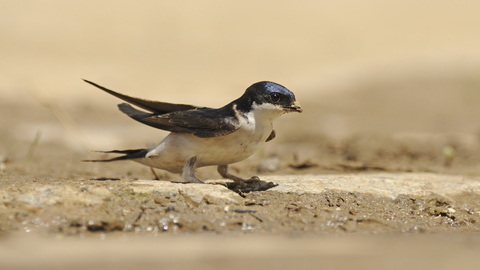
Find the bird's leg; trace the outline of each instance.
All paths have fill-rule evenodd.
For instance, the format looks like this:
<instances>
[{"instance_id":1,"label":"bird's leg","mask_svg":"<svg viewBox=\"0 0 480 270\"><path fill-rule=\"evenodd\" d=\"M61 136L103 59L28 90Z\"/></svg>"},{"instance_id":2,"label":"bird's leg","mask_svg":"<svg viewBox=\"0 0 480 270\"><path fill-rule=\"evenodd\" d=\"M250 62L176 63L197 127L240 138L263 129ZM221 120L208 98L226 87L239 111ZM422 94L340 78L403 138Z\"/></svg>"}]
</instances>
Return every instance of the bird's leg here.
<instances>
[{"instance_id":1,"label":"bird's leg","mask_svg":"<svg viewBox=\"0 0 480 270\"><path fill-rule=\"evenodd\" d=\"M228 165L219 165L217 169L219 173L223 178L230 179L237 183L243 183L249 182L260 181L260 179L256 176L252 176L252 177L248 179L244 179L231 174L228 171Z\"/></svg>"},{"instance_id":2,"label":"bird's leg","mask_svg":"<svg viewBox=\"0 0 480 270\"><path fill-rule=\"evenodd\" d=\"M192 183L204 183L195 176L195 171L197 164L197 156L195 156L187 160L187 161L184 167L182 175L182 179Z\"/></svg>"},{"instance_id":3,"label":"bird's leg","mask_svg":"<svg viewBox=\"0 0 480 270\"><path fill-rule=\"evenodd\" d=\"M160 179L154 170L153 167L150 167L151 171L155 177L154 181L155 180L160 180Z\"/></svg>"}]
</instances>

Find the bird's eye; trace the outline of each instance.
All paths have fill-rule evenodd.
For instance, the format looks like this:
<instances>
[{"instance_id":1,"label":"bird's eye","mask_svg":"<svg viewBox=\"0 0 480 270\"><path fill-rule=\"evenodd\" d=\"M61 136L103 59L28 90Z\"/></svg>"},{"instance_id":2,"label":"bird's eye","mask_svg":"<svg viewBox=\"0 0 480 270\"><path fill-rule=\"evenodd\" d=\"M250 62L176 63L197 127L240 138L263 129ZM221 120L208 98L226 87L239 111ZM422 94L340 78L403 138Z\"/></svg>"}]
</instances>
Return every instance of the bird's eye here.
<instances>
[{"instance_id":1,"label":"bird's eye","mask_svg":"<svg viewBox=\"0 0 480 270\"><path fill-rule=\"evenodd\" d=\"M275 103L279 101L280 101L280 94L276 93L272 93L271 95L270 93L270 100Z\"/></svg>"}]
</instances>

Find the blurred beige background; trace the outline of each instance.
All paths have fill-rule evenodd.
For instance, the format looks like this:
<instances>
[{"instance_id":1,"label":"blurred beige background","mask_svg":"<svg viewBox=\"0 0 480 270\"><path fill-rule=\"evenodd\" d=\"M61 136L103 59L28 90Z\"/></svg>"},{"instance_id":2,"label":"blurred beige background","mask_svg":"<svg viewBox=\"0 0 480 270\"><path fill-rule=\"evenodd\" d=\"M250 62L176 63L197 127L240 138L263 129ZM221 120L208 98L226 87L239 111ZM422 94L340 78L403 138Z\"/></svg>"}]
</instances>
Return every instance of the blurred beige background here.
<instances>
[{"instance_id":1,"label":"blurred beige background","mask_svg":"<svg viewBox=\"0 0 480 270\"><path fill-rule=\"evenodd\" d=\"M408 133L449 134L467 134L474 143L480 135L480 122L476 118L480 111L480 2L469 1L247 1L56 1L0 1L0 105L4 107L0 117L7 120L4 128L8 137L30 142L38 131L43 131L41 143L67 141L68 146L82 140L89 141L87 149L123 148L158 142L166 133L137 123L119 113L116 106L120 101L83 82L84 78L125 94L150 99L215 107L219 107L240 96L246 88L257 81L270 80L282 84L293 91L304 108L304 114L284 116L275 125L279 135L274 144L287 140L302 140L306 134L323 134L333 138L340 138L359 133L381 133L391 135ZM73 118L70 128L65 121L59 124L50 111L37 101L49 101L63 108L65 116Z\"/></svg>"},{"instance_id":2,"label":"blurred beige background","mask_svg":"<svg viewBox=\"0 0 480 270\"><path fill-rule=\"evenodd\" d=\"M355 88L359 81L396 79L406 76L470 76L480 72L480 3L476 1L298 1L155 1L151 0L137 1L4 1L0 1L0 98L7 101L30 98L29 92L42 94L68 104L103 102L115 104L115 100L83 83L79 78L86 78L118 91L147 98L214 106L219 106L236 97L249 85L259 80L271 80L287 86L302 100L308 95L326 93Z\"/></svg>"}]
</instances>

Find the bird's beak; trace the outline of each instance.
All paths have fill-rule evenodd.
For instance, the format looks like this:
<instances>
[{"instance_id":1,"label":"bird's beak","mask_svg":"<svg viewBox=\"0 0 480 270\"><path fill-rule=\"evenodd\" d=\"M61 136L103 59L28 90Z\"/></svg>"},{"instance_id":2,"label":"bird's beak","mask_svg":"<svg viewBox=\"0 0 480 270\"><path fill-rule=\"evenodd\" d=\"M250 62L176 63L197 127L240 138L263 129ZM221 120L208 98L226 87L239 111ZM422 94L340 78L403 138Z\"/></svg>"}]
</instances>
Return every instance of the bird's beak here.
<instances>
[{"instance_id":1,"label":"bird's beak","mask_svg":"<svg viewBox=\"0 0 480 270\"><path fill-rule=\"evenodd\" d=\"M303 111L303 110L300 105L296 100L294 103L287 107L286 108L287 112L297 112L302 113Z\"/></svg>"}]
</instances>

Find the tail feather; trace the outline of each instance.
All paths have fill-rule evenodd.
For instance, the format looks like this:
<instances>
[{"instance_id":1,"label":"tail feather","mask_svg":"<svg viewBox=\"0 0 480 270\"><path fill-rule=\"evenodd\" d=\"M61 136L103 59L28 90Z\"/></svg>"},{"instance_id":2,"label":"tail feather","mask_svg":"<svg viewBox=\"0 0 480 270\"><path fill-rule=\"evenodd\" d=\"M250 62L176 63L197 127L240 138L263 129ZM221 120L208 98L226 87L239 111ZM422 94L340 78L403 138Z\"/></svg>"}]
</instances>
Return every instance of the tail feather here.
<instances>
[{"instance_id":1,"label":"tail feather","mask_svg":"<svg viewBox=\"0 0 480 270\"><path fill-rule=\"evenodd\" d=\"M110 159L102 160L81 160L84 162L109 162L123 160L129 160L133 159L144 158L148 152L148 149L133 149L129 150L121 150L101 151L96 151L98 152L107 153L124 154L126 155Z\"/></svg>"},{"instance_id":2,"label":"tail feather","mask_svg":"<svg viewBox=\"0 0 480 270\"><path fill-rule=\"evenodd\" d=\"M127 154L132 154L146 150L147 149L129 149L127 150L118 150L102 151L97 151L95 152L105 153L109 153L124 154L129 155Z\"/></svg>"},{"instance_id":3,"label":"tail feather","mask_svg":"<svg viewBox=\"0 0 480 270\"><path fill-rule=\"evenodd\" d=\"M176 104L164 102L154 101L137 98L128 96L114 91L106 88L90 81L83 79L85 82L90 84L114 96L132 104L149 111L156 114L163 114L172 112L179 111L202 108L200 107L191 105L183 104Z\"/></svg>"}]
</instances>

